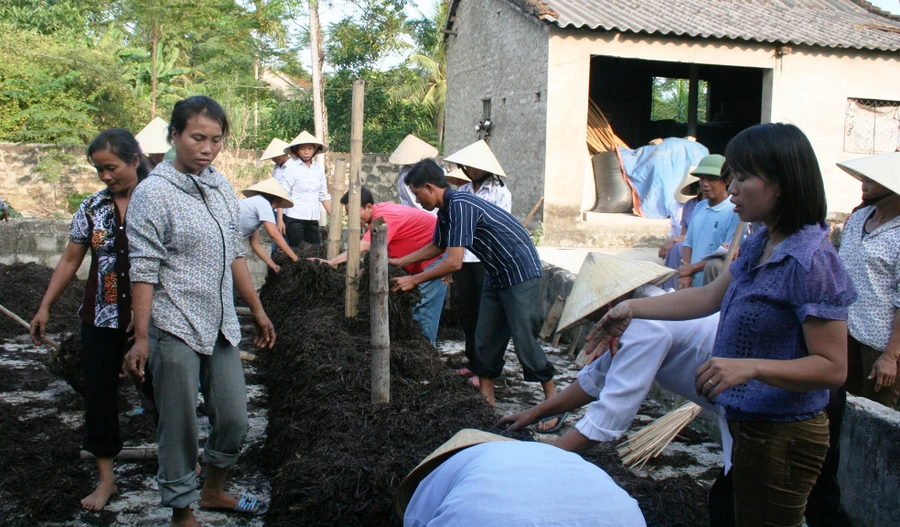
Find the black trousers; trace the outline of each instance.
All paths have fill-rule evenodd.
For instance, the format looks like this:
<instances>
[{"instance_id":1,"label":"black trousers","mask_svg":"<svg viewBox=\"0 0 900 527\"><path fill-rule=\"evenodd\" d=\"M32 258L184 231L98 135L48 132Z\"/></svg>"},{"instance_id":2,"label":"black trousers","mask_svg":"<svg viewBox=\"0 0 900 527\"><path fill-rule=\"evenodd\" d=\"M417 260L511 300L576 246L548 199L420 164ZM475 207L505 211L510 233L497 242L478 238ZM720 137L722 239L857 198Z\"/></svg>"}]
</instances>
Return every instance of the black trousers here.
<instances>
[{"instance_id":1,"label":"black trousers","mask_svg":"<svg viewBox=\"0 0 900 527\"><path fill-rule=\"evenodd\" d=\"M840 431L846 405L846 390L842 388L830 392L829 403L825 410L829 418L829 436L830 444L819 476L808 497L805 518L809 527L853 527L852 521L841 503L841 495L837 477L840 455ZM732 473L725 474L723 469L710 489L708 502L711 527L733 527L735 523L734 516Z\"/></svg>"},{"instance_id":2,"label":"black trousers","mask_svg":"<svg viewBox=\"0 0 900 527\"><path fill-rule=\"evenodd\" d=\"M290 246L295 247L304 242L317 245L321 243L321 237L318 220L301 220L293 218L284 217L287 239Z\"/></svg>"},{"instance_id":3,"label":"black trousers","mask_svg":"<svg viewBox=\"0 0 900 527\"><path fill-rule=\"evenodd\" d=\"M122 445L119 430L117 395L126 337L124 329L98 328L90 324L82 323L81 329L83 356L82 363L84 375L85 421L85 436L82 448L98 457L113 457L120 452Z\"/></svg>"},{"instance_id":4,"label":"black trousers","mask_svg":"<svg viewBox=\"0 0 900 527\"><path fill-rule=\"evenodd\" d=\"M475 360L475 333L478 321L480 304L485 276L484 265L480 262L463 263L462 268L453 274L453 286L457 288L458 294L458 311L465 335L465 355L471 365Z\"/></svg>"}]
</instances>

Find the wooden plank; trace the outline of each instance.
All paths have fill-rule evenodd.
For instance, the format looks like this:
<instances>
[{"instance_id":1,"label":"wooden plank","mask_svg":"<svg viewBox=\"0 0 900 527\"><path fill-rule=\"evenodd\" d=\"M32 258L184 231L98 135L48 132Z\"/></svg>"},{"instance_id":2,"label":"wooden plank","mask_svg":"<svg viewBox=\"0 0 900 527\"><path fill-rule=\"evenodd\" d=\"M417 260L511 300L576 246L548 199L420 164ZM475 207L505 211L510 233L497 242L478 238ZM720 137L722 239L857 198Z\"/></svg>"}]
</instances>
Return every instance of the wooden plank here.
<instances>
[{"instance_id":1,"label":"wooden plank","mask_svg":"<svg viewBox=\"0 0 900 527\"><path fill-rule=\"evenodd\" d=\"M564 298L558 295L549 312L539 333L539 337L546 340L553 334L557 326L562 313L565 302Z\"/></svg>"},{"instance_id":2,"label":"wooden plank","mask_svg":"<svg viewBox=\"0 0 900 527\"><path fill-rule=\"evenodd\" d=\"M371 386L371 401L376 404L386 404L390 402L390 343L389 320L389 292L387 238L387 226L382 218L378 218L373 221L371 228L371 244L369 254L370 292Z\"/></svg>"}]
</instances>

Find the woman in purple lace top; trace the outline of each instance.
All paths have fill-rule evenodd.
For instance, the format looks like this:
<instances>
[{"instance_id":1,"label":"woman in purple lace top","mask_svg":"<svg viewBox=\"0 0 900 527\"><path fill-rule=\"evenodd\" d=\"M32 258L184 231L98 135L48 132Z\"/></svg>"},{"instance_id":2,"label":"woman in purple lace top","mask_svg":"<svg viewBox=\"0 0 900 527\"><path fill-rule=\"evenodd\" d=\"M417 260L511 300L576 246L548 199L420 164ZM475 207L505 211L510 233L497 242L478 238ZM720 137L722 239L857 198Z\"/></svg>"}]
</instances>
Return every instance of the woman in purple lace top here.
<instances>
[{"instance_id":1,"label":"woman in purple lace top","mask_svg":"<svg viewBox=\"0 0 900 527\"><path fill-rule=\"evenodd\" d=\"M663 296L622 302L605 316L591 331L588 351L621 335L632 318L676 320L702 317L720 310L720 321L712 358L696 371L697 391L724 408L734 440L733 465L736 526L801 525L809 493L817 478L829 444L828 420L823 411L828 401L828 389L840 387L846 378L846 321L848 308L857 295L846 271L828 237L824 185L815 154L806 136L794 125L773 123L754 126L733 137L726 149L726 164L735 176L728 189L737 214L744 222L763 222L765 226L745 240L735 261L713 282L701 288L691 288Z\"/></svg>"}]
</instances>

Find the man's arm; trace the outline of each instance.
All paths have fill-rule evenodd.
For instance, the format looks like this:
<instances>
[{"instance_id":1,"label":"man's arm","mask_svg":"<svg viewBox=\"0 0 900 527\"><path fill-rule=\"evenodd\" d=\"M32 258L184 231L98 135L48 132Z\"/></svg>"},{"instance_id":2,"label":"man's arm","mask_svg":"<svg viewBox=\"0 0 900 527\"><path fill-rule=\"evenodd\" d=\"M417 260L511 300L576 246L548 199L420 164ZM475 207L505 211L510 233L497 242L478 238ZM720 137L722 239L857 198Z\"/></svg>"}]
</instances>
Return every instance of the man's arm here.
<instances>
[{"instance_id":1,"label":"man's arm","mask_svg":"<svg viewBox=\"0 0 900 527\"><path fill-rule=\"evenodd\" d=\"M463 247L449 247L446 251L446 257L436 265L429 269L415 275L393 278L394 284L391 289L393 291L410 291L422 283L449 275L462 268L464 249Z\"/></svg>"},{"instance_id":2,"label":"man's arm","mask_svg":"<svg viewBox=\"0 0 900 527\"><path fill-rule=\"evenodd\" d=\"M307 258L311 261L317 261L333 267L347 262L348 258L348 252L344 251L333 259L329 260L318 258ZM364 239L360 241L359 248L360 254L367 252L371 246L371 242Z\"/></svg>"},{"instance_id":3,"label":"man's arm","mask_svg":"<svg viewBox=\"0 0 900 527\"><path fill-rule=\"evenodd\" d=\"M276 273L280 272L280 267L275 263L264 249L260 243L260 235L258 230L252 233L250 237L250 245L255 254L270 268Z\"/></svg>"},{"instance_id":4,"label":"man's arm","mask_svg":"<svg viewBox=\"0 0 900 527\"><path fill-rule=\"evenodd\" d=\"M574 410L594 401L593 397L585 392L578 382L572 382L563 391L527 410L505 416L500 420L498 424L510 424L509 430L517 430L534 423L545 417L558 415L562 413Z\"/></svg>"},{"instance_id":5,"label":"man's arm","mask_svg":"<svg viewBox=\"0 0 900 527\"><path fill-rule=\"evenodd\" d=\"M438 256L445 250L432 242L420 249L403 257L394 259L389 259L389 264L398 267L405 267L418 262L429 260Z\"/></svg>"}]
</instances>

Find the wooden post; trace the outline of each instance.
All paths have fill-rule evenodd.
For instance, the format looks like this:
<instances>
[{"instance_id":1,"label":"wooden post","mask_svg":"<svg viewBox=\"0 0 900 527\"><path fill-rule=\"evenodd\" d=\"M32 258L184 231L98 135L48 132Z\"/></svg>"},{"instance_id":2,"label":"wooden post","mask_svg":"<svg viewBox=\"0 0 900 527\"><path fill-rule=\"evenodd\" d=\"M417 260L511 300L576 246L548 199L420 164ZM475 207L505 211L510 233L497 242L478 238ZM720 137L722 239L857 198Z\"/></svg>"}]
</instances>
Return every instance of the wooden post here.
<instances>
[{"instance_id":1,"label":"wooden post","mask_svg":"<svg viewBox=\"0 0 900 527\"><path fill-rule=\"evenodd\" d=\"M340 254L340 245L342 229L342 214L343 206L339 204L345 190L346 159L336 159L335 166L332 176L331 191L331 199L332 207L329 222L327 253L327 259L331 260Z\"/></svg>"},{"instance_id":2,"label":"wooden post","mask_svg":"<svg viewBox=\"0 0 900 527\"><path fill-rule=\"evenodd\" d=\"M373 221L371 228L371 244L369 254L370 292L371 378L371 402L378 404L386 404L390 402L390 360L389 303L388 257L387 252L387 226L382 218L378 218Z\"/></svg>"},{"instance_id":3,"label":"wooden post","mask_svg":"<svg viewBox=\"0 0 900 527\"><path fill-rule=\"evenodd\" d=\"M742 240L743 234L746 228L746 222L739 222L734 232L733 238L724 258L724 268L727 269L733 260L737 250L739 247Z\"/></svg>"},{"instance_id":4,"label":"wooden post","mask_svg":"<svg viewBox=\"0 0 900 527\"><path fill-rule=\"evenodd\" d=\"M345 316L352 319L357 315L358 305L358 282L360 253L359 249L360 241L360 189L359 176L362 158L363 117L364 113L364 80L356 80L353 85L352 98L349 188L348 213L348 257L346 275L346 293Z\"/></svg>"}]
</instances>

